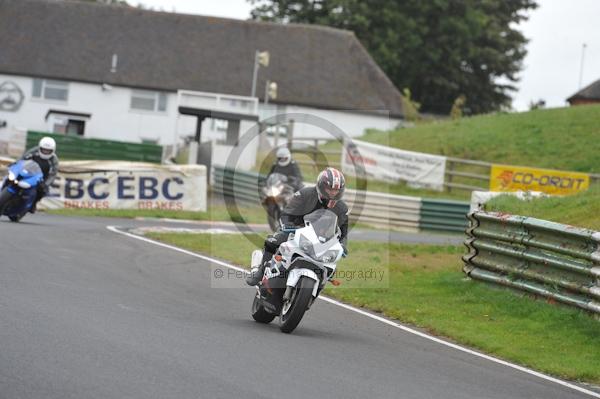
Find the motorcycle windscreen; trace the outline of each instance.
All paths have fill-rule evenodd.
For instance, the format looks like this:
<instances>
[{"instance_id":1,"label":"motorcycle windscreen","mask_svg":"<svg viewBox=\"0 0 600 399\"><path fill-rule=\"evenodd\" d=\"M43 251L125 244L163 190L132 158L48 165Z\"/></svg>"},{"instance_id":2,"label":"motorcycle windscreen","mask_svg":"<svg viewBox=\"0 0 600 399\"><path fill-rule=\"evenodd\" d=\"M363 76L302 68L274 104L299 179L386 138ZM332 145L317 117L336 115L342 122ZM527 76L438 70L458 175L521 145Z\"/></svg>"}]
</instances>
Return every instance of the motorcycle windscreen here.
<instances>
[{"instance_id":1,"label":"motorcycle windscreen","mask_svg":"<svg viewBox=\"0 0 600 399\"><path fill-rule=\"evenodd\" d=\"M284 175L279 173L274 173L270 175L269 175L266 181L266 185L269 186L274 186L288 182L287 181L287 176Z\"/></svg>"},{"instance_id":2,"label":"motorcycle windscreen","mask_svg":"<svg viewBox=\"0 0 600 399\"><path fill-rule=\"evenodd\" d=\"M37 175L43 174L43 173L38 163L32 160L28 160L23 163L21 170L18 174L23 178L28 178L33 177Z\"/></svg>"},{"instance_id":3,"label":"motorcycle windscreen","mask_svg":"<svg viewBox=\"0 0 600 399\"><path fill-rule=\"evenodd\" d=\"M328 241L334 237L336 233L337 229L337 215L329 209L319 209L305 216L304 217L304 221L310 223L319 239L322 243Z\"/></svg>"}]
</instances>

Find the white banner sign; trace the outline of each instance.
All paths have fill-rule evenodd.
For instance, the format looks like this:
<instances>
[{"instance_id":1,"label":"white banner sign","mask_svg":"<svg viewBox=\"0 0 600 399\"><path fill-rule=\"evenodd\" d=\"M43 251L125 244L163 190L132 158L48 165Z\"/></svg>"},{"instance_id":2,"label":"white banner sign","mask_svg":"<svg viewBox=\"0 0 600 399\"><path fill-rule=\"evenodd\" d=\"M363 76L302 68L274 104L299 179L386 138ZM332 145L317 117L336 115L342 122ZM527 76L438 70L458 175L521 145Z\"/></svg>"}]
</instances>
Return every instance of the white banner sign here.
<instances>
[{"instance_id":1,"label":"white banner sign","mask_svg":"<svg viewBox=\"0 0 600 399\"><path fill-rule=\"evenodd\" d=\"M443 191L446 157L401 150L393 148L355 140L351 142L347 142L342 153L341 163L343 172L349 175L357 176L360 168L364 168L365 175L369 178L395 183L402 181L408 182L410 186L428 188Z\"/></svg>"},{"instance_id":2,"label":"white banner sign","mask_svg":"<svg viewBox=\"0 0 600 399\"><path fill-rule=\"evenodd\" d=\"M77 208L100 209L121 209L206 211L207 186L206 167L199 165L159 165L142 163L103 161L76 161L61 163L59 175L52 186L49 194L41 203L46 209Z\"/></svg>"}]
</instances>

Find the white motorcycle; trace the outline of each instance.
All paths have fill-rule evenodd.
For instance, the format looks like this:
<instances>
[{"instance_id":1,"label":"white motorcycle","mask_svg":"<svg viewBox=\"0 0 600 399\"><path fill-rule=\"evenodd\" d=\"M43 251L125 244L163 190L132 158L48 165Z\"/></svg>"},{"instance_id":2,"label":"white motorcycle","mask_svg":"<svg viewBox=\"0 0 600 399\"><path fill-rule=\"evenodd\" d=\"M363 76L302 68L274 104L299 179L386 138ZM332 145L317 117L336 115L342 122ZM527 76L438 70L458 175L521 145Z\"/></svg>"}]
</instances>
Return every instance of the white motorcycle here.
<instances>
[{"instance_id":1,"label":"white motorcycle","mask_svg":"<svg viewBox=\"0 0 600 399\"><path fill-rule=\"evenodd\" d=\"M339 241L340 237L340 231L337 224L337 214L327 209L320 209L304 216L305 226L294 230L288 237L288 241L281 244L278 251L267 266L262 280L257 287L257 292L252 305L252 317L259 323L270 323L275 317L279 316L279 325L282 332L290 333L297 327L305 313L312 305L328 281L338 285L334 279L337 263L343 255L344 251ZM262 252L257 250L252 253L252 266L258 265L262 259Z\"/></svg>"}]
</instances>

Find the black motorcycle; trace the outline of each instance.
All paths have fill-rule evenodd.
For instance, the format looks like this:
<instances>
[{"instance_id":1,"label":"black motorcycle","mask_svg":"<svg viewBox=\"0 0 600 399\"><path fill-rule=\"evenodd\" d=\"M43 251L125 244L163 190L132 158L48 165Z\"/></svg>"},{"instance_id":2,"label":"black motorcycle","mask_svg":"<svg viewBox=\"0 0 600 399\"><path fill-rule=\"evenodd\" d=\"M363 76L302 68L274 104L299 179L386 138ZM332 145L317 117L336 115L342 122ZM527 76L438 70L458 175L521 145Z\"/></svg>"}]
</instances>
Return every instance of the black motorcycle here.
<instances>
[{"instance_id":1,"label":"black motorcycle","mask_svg":"<svg viewBox=\"0 0 600 399\"><path fill-rule=\"evenodd\" d=\"M261 191L261 202L267 213L268 221L270 227L273 232L277 231L280 226L280 218L282 210L294 194L294 190L293 186L289 184L287 176L279 173L272 173L266 180Z\"/></svg>"}]
</instances>

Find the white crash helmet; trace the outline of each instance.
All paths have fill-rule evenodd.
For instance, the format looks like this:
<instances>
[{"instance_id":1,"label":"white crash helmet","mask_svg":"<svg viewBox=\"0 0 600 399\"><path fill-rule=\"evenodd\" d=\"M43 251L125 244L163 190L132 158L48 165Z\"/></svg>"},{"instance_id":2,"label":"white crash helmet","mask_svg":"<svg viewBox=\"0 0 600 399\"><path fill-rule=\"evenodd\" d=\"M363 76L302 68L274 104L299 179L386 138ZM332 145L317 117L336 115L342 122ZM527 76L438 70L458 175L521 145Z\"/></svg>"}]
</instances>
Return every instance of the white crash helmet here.
<instances>
[{"instance_id":1,"label":"white crash helmet","mask_svg":"<svg viewBox=\"0 0 600 399\"><path fill-rule=\"evenodd\" d=\"M286 147L282 147L278 149L276 153L277 161L280 166L286 166L290 164L292 157L291 159L291 154L290 150Z\"/></svg>"},{"instance_id":2,"label":"white crash helmet","mask_svg":"<svg viewBox=\"0 0 600 399\"><path fill-rule=\"evenodd\" d=\"M56 143L54 139L50 137L45 137L40 140L39 145L39 154L42 159L49 159L54 155L56 148Z\"/></svg>"}]
</instances>

